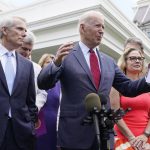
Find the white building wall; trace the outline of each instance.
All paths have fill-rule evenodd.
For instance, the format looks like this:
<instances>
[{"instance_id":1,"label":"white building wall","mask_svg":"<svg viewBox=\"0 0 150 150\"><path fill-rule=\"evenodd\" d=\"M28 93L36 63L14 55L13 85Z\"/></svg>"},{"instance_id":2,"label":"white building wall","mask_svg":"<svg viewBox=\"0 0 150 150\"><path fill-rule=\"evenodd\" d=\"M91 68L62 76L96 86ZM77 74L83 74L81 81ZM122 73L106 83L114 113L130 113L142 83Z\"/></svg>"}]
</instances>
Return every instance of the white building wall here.
<instances>
[{"instance_id":1,"label":"white building wall","mask_svg":"<svg viewBox=\"0 0 150 150\"><path fill-rule=\"evenodd\" d=\"M116 59L117 59L122 52L125 39L132 36L137 36L144 42L146 56L149 60L150 52L150 42L148 38L129 20L116 8L110 0L53 0L44 0L35 4L20 8L12 11L6 12L0 14L0 20L8 16L19 16L23 17L27 20L29 25L29 29L35 33L37 40L34 49L33 55L33 59L38 60L42 53L46 52L50 52L54 53L59 45L65 42L70 41L79 41L79 36L77 28L77 23L80 16L83 13L90 10L97 10L103 13L105 17L105 32L103 40L102 39L101 50L110 55Z\"/></svg>"}]
</instances>

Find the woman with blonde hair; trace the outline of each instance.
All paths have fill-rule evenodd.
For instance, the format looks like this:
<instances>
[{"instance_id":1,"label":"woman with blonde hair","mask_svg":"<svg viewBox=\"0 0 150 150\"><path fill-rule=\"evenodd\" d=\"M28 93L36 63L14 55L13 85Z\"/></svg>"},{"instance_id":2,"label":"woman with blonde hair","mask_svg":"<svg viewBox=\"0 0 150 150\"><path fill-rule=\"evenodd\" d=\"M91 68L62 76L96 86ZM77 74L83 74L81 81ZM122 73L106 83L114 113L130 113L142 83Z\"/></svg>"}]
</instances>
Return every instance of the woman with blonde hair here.
<instances>
[{"instance_id":1,"label":"woman with blonde hair","mask_svg":"<svg viewBox=\"0 0 150 150\"><path fill-rule=\"evenodd\" d=\"M38 63L42 68L46 66L48 64L55 58L55 55L46 53L44 54L43 54Z\"/></svg>"},{"instance_id":2,"label":"woman with blonde hair","mask_svg":"<svg viewBox=\"0 0 150 150\"><path fill-rule=\"evenodd\" d=\"M53 88L48 90L47 93L48 93L47 98L47 100L44 106L41 110L39 114L39 118L41 121L41 126L36 130L37 136L36 150L55 150L58 148L56 147L57 135L56 131L57 115L59 106L60 92L60 85L58 81ZM50 64L55 57L53 54L43 54L38 63L42 68ZM46 132L42 132L43 129Z\"/></svg>"},{"instance_id":3,"label":"woman with blonde hair","mask_svg":"<svg viewBox=\"0 0 150 150\"><path fill-rule=\"evenodd\" d=\"M149 139L150 133L150 103L149 98L150 100L150 95L149 93L145 93L135 97L131 98L120 95L120 93L113 88L112 89L110 95L111 105L113 109L117 109L121 107L124 109L131 108L131 112L130 110L123 118L119 120L115 126L115 130L117 134L116 138L115 139L115 149L118 150L143 150L150 149L150 137ZM135 80L139 79L141 76L145 74L145 69L143 51L142 53L140 49L129 48L124 51L124 52L118 61L118 65L128 78Z\"/></svg>"}]
</instances>

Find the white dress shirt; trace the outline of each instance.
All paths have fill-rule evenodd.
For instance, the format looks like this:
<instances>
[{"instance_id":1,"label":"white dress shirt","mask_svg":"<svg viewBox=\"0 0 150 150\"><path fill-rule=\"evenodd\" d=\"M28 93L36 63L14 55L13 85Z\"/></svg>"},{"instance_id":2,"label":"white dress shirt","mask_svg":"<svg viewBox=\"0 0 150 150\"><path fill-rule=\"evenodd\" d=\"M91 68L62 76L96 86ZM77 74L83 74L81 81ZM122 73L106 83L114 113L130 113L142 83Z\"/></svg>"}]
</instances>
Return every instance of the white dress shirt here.
<instances>
[{"instance_id":1,"label":"white dress shirt","mask_svg":"<svg viewBox=\"0 0 150 150\"><path fill-rule=\"evenodd\" d=\"M7 67L5 67L7 59L7 57L6 53L10 52L4 47L4 46L0 44L0 60L5 74L5 68ZM12 62L13 66L13 68L16 76L16 68L17 66L16 61L16 57L15 50L13 50L11 51L13 55L12 56L14 57L11 57Z\"/></svg>"},{"instance_id":2,"label":"white dress shirt","mask_svg":"<svg viewBox=\"0 0 150 150\"><path fill-rule=\"evenodd\" d=\"M43 106L45 103L47 99L47 92L44 90L40 90L37 85L37 78L41 70L41 69L40 65L39 65L32 61L34 70L35 79L35 83L36 97L36 106L38 107L38 111L40 111L40 110Z\"/></svg>"},{"instance_id":3,"label":"white dress shirt","mask_svg":"<svg viewBox=\"0 0 150 150\"><path fill-rule=\"evenodd\" d=\"M81 49L85 59L87 63L89 68L90 68L90 54L89 50L90 50L85 44L80 41L79 44L79 45ZM99 64L98 62L99 65L99 69L100 67L100 63L99 58L97 52L97 47L96 47L94 48L93 49L93 50L95 53L98 59Z\"/></svg>"}]
</instances>

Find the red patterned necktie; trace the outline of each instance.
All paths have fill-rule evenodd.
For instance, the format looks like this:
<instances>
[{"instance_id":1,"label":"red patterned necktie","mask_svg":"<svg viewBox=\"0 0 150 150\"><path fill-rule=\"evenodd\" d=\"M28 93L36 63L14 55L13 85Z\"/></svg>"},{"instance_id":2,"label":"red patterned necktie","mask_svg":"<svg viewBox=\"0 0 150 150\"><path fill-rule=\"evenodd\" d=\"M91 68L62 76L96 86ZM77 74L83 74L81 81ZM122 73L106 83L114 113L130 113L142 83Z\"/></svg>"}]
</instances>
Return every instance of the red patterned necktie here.
<instances>
[{"instance_id":1,"label":"red patterned necktie","mask_svg":"<svg viewBox=\"0 0 150 150\"><path fill-rule=\"evenodd\" d=\"M98 59L94 51L95 50L90 49L89 53L90 51L90 66L92 75L97 89L98 89L100 80L100 71Z\"/></svg>"}]
</instances>

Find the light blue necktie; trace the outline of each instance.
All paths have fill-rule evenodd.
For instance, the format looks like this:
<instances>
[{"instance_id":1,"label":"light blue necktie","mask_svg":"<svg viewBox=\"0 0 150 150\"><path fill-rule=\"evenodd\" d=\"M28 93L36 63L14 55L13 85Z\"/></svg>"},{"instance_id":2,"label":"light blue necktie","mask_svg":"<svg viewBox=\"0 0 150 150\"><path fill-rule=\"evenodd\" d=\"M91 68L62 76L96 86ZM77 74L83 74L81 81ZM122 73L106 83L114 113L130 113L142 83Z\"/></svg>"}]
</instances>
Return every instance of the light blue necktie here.
<instances>
[{"instance_id":1,"label":"light blue necktie","mask_svg":"<svg viewBox=\"0 0 150 150\"><path fill-rule=\"evenodd\" d=\"M15 74L12 62L13 53L11 52L7 52L6 55L7 57L6 58L5 73L7 83L10 95L11 95L13 87L15 76Z\"/></svg>"}]
</instances>

